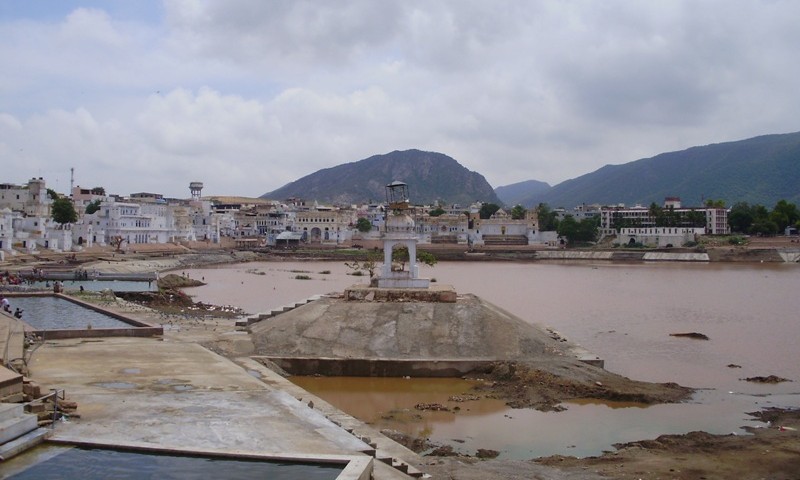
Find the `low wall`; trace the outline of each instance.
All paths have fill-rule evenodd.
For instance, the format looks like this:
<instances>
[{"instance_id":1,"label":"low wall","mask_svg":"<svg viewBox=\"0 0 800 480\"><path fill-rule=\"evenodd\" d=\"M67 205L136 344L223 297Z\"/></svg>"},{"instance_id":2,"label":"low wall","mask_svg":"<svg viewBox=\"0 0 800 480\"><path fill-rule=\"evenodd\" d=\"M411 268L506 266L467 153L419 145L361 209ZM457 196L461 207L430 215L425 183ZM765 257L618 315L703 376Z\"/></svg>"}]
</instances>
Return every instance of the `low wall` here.
<instances>
[{"instance_id":1,"label":"low wall","mask_svg":"<svg viewBox=\"0 0 800 480\"><path fill-rule=\"evenodd\" d=\"M498 360L490 359L456 360L402 359L328 358L301 357L253 356L254 360L259 361L266 360L275 364L290 374L304 376L314 375L335 376L386 377L459 377L472 372L487 371Z\"/></svg>"},{"instance_id":2,"label":"low wall","mask_svg":"<svg viewBox=\"0 0 800 480\"><path fill-rule=\"evenodd\" d=\"M40 337L44 340L68 339L77 338L91 338L114 337L147 337L163 335L163 327L134 327L132 328L90 329L48 330L31 330L32 333Z\"/></svg>"},{"instance_id":3,"label":"low wall","mask_svg":"<svg viewBox=\"0 0 800 480\"><path fill-rule=\"evenodd\" d=\"M457 299L457 295L454 289L448 286L439 286L427 288L378 288L370 287L354 286L344 290L344 299L350 301L369 301L384 302L411 301L441 303L455 303Z\"/></svg>"}]
</instances>

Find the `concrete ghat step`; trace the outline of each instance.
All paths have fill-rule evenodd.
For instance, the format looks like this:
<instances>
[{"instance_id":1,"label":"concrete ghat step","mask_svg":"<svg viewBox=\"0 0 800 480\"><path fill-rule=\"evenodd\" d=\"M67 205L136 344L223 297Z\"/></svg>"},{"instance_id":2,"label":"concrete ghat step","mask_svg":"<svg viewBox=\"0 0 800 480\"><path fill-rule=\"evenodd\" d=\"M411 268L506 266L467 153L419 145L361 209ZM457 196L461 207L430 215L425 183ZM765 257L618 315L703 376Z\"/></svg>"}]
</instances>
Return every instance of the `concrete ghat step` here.
<instances>
[{"instance_id":1,"label":"concrete ghat step","mask_svg":"<svg viewBox=\"0 0 800 480\"><path fill-rule=\"evenodd\" d=\"M24 406L21 404L8 403L0 404L0 423L22 416L24 413Z\"/></svg>"},{"instance_id":2,"label":"concrete ghat step","mask_svg":"<svg viewBox=\"0 0 800 480\"><path fill-rule=\"evenodd\" d=\"M0 446L0 462L4 461L37 445L43 442L50 434L51 430L47 428L38 428L30 432Z\"/></svg>"},{"instance_id":3,"label":"concrete ghat step","mask_svg":"<svg viewBox=\"0 0 800 480\"><path fill-rule=\"evenodd\" d=\"M4 444L21 436L31 431L36 429L38 425L36 415L23 414L18 417L13 418L0 422L0 444Z\"/></svg>"}]
</instances>

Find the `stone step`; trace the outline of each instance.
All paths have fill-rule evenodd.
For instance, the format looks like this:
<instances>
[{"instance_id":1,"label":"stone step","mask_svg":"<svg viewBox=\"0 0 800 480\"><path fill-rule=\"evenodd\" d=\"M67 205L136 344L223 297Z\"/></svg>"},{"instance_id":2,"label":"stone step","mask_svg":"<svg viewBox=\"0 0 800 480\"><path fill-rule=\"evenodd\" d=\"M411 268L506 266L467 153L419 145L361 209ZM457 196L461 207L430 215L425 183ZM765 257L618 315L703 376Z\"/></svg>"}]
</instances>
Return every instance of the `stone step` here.
<instances>
[{"instance_id":1,"label":"stone step","mask_svg":"<svg viewBox=\"0 0 800 480\"><path fill-rule=\"evenodd\" d=\"M52 430L47 428L38 428L0 446L0 463L43 442L50 434Z\"/></svg>"},{"instance_id":2,"label":"stone step","mask_svg":"<svg viewBox=\"0 0 800 480\"><path fill-rule=\"evenodd\" d=\"M8 419L0 423L0 444L4 444L21 436L37 428L37 416L20 413L20 415L16 417Z\"/></svg>"},{"instance_id":3,"label":"stone step","mask_svg":"<svg viewBox=\"0 0 800 480\"><path fill-rule=\"evenodd\" d=\"M22 416L24 413L24 404L8 403L0 404L0 423Z\"/></svg>"}]
</instances>

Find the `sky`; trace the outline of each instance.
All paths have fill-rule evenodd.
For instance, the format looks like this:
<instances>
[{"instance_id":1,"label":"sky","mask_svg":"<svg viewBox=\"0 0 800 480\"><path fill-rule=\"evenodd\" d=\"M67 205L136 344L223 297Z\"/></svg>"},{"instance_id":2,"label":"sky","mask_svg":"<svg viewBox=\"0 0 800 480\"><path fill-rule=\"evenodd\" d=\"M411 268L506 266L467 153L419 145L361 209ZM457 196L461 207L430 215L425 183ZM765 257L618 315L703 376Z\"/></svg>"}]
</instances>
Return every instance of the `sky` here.
<instances>
[{"instance_id":1,"label":"sky","mask_svg":"<svg viewBox=\"0 0 800 480\"><path fill-rule=\"evenodd\" d=\"M49 187L67 194L71 184L123 195L146 192L187 199L190 181L204 182L203 195L259 196L316 171L379 154L415 148L449 155L496 187L533 179L555 184L611 164L620 164L670 151L768 134L800 131L800 2L793 0L590 1L354 0L106 0L0 0L0 183L24 184L32 177L43 177Z\"/></svg>"}]
</instances>

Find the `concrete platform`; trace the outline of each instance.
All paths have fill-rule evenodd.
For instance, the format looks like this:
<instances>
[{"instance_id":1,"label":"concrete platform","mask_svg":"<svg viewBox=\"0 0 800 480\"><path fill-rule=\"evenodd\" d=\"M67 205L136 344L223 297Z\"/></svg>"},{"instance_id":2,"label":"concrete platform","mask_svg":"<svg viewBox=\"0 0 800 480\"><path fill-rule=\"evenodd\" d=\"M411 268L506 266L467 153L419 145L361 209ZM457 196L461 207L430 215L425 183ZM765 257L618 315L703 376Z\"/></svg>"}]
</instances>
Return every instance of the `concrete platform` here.
<instances>
[{"instance_id":1,"label":"concrete platform","mask_svg":"<svg viewBox=\"0 0 800 480\"><path fill-rule=\"evenodd\" d=\"M374 452L374 448L333 423L320 413L281 389L260 380L232 362L196 344L148 338L107 338L86 340L60 340L47 343L36 352L31 363L32 376L43 385L65 389L70 400L78 403L81 418L58 424L52 437L54 441L213 451L230 453L266 455L277 458L297 459L301 457L365 456Z\"/></svg>"}]
</instances>

